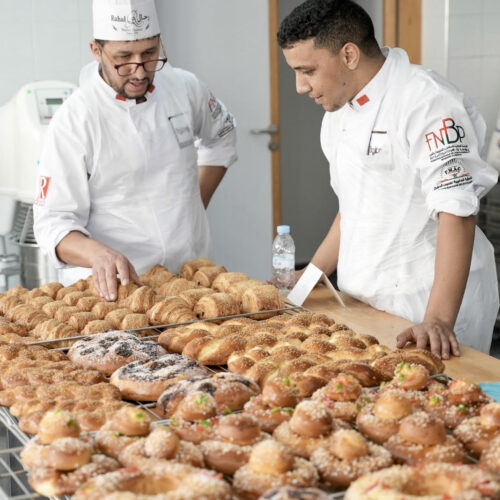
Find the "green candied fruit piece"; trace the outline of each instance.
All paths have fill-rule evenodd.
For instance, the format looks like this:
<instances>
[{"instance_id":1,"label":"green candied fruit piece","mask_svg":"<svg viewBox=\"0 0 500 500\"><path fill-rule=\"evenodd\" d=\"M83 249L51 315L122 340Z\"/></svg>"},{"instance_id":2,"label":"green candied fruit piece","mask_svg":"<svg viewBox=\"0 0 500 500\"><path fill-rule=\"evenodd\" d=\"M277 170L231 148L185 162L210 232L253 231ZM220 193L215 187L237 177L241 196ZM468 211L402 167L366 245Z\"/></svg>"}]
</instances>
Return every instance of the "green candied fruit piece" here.
<instances>
[{"instance_id":1,"label":"green candied fruit piece","mask_svg":"<svg viewBox=\"0 0 500 500\"><path fill-rule=\"evenodd\" d=\"M344 388L343 384L339 383L336 385L336 389L338 390L342 390Z\"/></svg>"},{"instance_id":2,"label":"green candied fruit piece","mask_svg":"<svg viewBox=\"0 0 500 500\"><path fill-rule=\"evenodd\" d=\"M77 424L76 423L75 419L71 418L69 418L66 423L67 423L68 428L69 427L73 427Z\"/></svg>"},{"instance_id":3,"label":"green candied fruit piece","mask_svg":"<svg viewBox=\"0 0 500 500\"><path fill-rule=\"evenodd\" d=\"M355 409L357 409L355 410L359 412L360 410L361 412L362 406L358 404L359 405L356 405Z\"/></svg>"},{"instance_id":4,"label":"green candied fruit piece","mask_svg":"<svg viewBox=\"0 0 500 500\"><path fill-rule=\"evenodd\" d=\"M203 420L205 419L199 421L199 424L205 427L208 427L213 425L211 421L207 420Z\"/></svg>"},{"instance_id":5,"label":"green candied fruit piece","mask_svg":"<svg viewBox=\"0 0 500 500\"><path fill-rule=\"evenodd\" d=\"M232 410L227 406L226 405L223 409L223 414L225 415L232 414Z\"/></svg>"},{"instance_id":6,"label":"green candied fruit piece","mask_svg":"<svg viewBox=\"0 0 500 500\"><path fill-rule=\"evenodd\" d=\"M196 398L195 402L197 405L201 405L205 403L206 402L208 398L206 394L201 394Z\"/></svg>"},{"instance_id":7,"label":"green candied fruit piece","mask_svg":"<svg viewBox=\"0 0 500 500\"><path fill-rule=\"evenodd\" d=\"M461 404L460 404L456 406L457 411L461 413L465 413L469 410L468 409L465 405Z\"/></svg>"},{"instance_id":8,"label":"green candied fruit piece","mask_svg":"<svg viewBox=\"0 0 500 500\"><path fill-rule=\"evenodd\" d=\"M145 413L141 411L135 413L134 418L139 419L137 420L141 420L145 418Z\"/></svg>"},{"instance_id":9,"label":"green candied fruit piece","mask_svg":"<svg viewBox=\"0 0 500 500\"><path fill-rule=\"evenodd\" d=\"M291 407L284 407L283 406L282 411L289 413L293 413L295 409Z\"/></svg>"},{"instance_id":10,"label":"green candied fruit piece","mask_svg":"<svg viewBox=\"0 0 500 500\"><path fill-rule=\"evenodd\" d=\"M284 384L288 386L292 385L291 384L291 381L289 377L284 377L283 380Z\"/></svg>"},{"instance_id":11,"label":"green candied fruit piece","mask_svg":"<svg viewBox=\"0 0 500 500\"><path fill-rule=\"evenodd\" d=\"M115 437L121 437L122 434L116 431L112 431L111 434Z\"/></svg>"},{"instance_id":12,"label":"green candied fruit piece","mask_svg":"<svg viewBox=\"0 0 500 500\"><path fill-rule=\"evenodd\" d=\"M398 376L398 380L401 381L405 380L404 379L404 376L401 372Z\"/></svg>"}]
</instances>

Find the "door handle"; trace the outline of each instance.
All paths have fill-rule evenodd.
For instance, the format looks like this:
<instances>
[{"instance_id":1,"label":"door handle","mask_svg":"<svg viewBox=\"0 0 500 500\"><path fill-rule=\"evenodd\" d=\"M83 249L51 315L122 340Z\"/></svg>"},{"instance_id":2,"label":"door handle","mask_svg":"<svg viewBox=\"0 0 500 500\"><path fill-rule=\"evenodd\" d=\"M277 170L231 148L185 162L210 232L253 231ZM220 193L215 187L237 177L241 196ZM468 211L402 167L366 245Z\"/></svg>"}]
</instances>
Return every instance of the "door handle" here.
<instances>
[{"instance_id":1,"label":"door handle","mask_svg":"<svg viewBox=\"0 0 500 500\"><path fill-rule=\"evenodd\" d=\"M263 129L251 129L250 132L251 134L256 135L268 134L271 135L275 134L279 132L278 126L274 124L270 124L267 128Z\"/></svg>"}]
</instances>

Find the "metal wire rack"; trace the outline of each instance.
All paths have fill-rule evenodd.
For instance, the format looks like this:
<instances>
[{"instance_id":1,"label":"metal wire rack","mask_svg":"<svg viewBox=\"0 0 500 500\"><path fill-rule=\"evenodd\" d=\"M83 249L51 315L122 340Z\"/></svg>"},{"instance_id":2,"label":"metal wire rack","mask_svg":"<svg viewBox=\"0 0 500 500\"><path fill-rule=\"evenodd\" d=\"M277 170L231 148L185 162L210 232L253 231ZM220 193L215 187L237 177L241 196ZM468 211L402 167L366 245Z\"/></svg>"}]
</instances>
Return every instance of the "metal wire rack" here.
<instances>
[{"instance_id":1,"label":"metal wire rack","mask_svg":"<svg viewBox=\"0 0 500 500\"><path fill-rule=\"evenodd\" d=\"M28 473L21 461L20 454L24 446L31 437L19 429L17 419L11 416L7 408L0 406L0 499L21 500L44 498L33 491L27 481ZM200 321L217 321L240 317L254 317L259 313L246 313L234 315L172 324L160 325L131 329L133 331L154 330L155 334L140 338L156 338L164 329L187 325ZM133 402L148 413L156 424L169 422L155 411L155 403ZM298 312L312 312L308 309L288 303L287 307L270 311L262 311L261 314L273 312L291 315ZM49 344L63 340L78 340L92 335L83 335L69 338L42 340L34 342L27 345L42 345ZM343 499L345 491L329 492L329 496L332 500ZM446 374L431 376L446 385L451 379ZM207 367L213 374L218 372L212 368ZM223 367L218 367L218 371L228 371ZM477 461L471 457L468 457L472 463ZM67 346L57 350L68 350ZM70 497L63 497L68 500Z\"/></svg>"}]
</instances>

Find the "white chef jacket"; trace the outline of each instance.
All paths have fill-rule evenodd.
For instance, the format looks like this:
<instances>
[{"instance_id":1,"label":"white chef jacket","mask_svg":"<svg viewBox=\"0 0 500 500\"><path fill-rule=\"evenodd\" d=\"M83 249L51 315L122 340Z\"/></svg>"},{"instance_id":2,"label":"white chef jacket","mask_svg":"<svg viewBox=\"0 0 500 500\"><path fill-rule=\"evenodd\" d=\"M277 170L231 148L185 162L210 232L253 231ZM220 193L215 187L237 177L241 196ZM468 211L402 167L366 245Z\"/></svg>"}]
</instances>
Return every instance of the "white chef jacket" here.
<instances>
[{"instance_id":1,"label":"white chef jacket","mask_svg":"<svg viewBox=\"0 0 500 500\"><path fill-rule=\"evenodd\" d=\"M40 246L50 257L55 266L63 269L61 280L66 284L90 274L90 269L69 267L57 259L55 247L71 231L79 231L126 255L139 273L160 262L175 273L184 261L201 256L212 257L212 248L206 214L201 199L198 180L198 165L229 166L237 159L234 118L220 101L191 73L168 65L154 76L154 84L146 95L147 101L137 104L135 99L123 99L100 77L97 61L83 68L80 78L80 87L55 114L46 136L40 162L40 178L39 191L34 210L36 238Z\"/></svg>"},{"instance_id":2,"label":"white chef jacket","mask_svg":"<svg viewBox=\"0 0 500 500\"><path fill-rule=\"evenodd\" d=\"M463 217L478 213L480 199L497 181L497 172L480 158L486 127L482 118L467 98L448 82L430 70L410 64L406 53L401 49L384 49L385 62L380 70L352 101L336 112L326 112L321 131L322 148L330 164L331 184L339 199L340 225L340 243L338 267L338 285L340 289L373 306L417 323L423 319L433 281L438 225L437 214L442 211ZM455 327L458 340L485 352L489 351L493 328L499 307L498 286L493 248L480 229L476 227L473 255L465 294Z\"/></svg>"}]
</instances>

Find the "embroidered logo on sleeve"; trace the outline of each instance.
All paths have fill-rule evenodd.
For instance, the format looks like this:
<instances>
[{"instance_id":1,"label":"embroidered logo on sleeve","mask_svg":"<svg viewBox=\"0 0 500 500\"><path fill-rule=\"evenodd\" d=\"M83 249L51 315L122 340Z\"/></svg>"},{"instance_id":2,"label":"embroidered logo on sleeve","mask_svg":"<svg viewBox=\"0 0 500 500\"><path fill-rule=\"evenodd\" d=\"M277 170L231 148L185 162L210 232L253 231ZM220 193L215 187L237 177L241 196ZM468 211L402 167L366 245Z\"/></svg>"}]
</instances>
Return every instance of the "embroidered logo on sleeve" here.
<instances>
[{"instance_id":1,"label":"embroidered logo on sleeve","mask_svg":"<svg viewBox=\"0 0 500 500\"><path fill-rule=\"evenodd\" d=\"M211 115L214 120L219 116L222 110L221 104L220 103L216 97L211 93L213 92L209 92L209 98L208 105Z\"/></svg>"},{"instance_id":2,"label":"embroidered logo on sleeve","mask_svg":"<svg viewBox=\"0 0 500 500\"><path fill-rule=\"evenodd\" d=\"M424 140L428 148L429 154L429 158L431 162L439 161L443 161L456 156L461 156L470 152L468 144L464 142L466 135L463 127L459 125L450 117L442 119L441 126L436 130L432 130L424 134Z\"/></svg>"},{"instance_id":3,"label":"embroidered logo on sleeve","mask_svg":"<svg viewBox=\"0 0 500 500\"><path fill-rule=\"evenodd\" d=\"M442 165L440 172L440 178L434 187L434 191L439 190L446 190L448 189L462 187L472 183L472 177L469 172L465 171L463 160L454 158Z\"/></svg>"},{"instance_id":4,"label":"embroidered logo on sleeve","mask_svg":"<svg viewBox=\"0 0 500 500\"><path fill-rule=\"evenodd\" d=\"M217 131L217 137L222 138L230 132L235 128L234 120L233 116L229 113L228 113L223 123L221 128Z\"/></svg>"},{"instance_id":5,"label":"embroidered logo on sleeve","mask_svg":"<svg viewBox=\"0 0 500 500\"><path fill-rule=\"evenodd\" d=\"M39 179L38 192L37 197L35 203L38 205L44 205L47 195L51 179L51 177L45 176L41 176Z\"/></svg>"}]
</instances>

